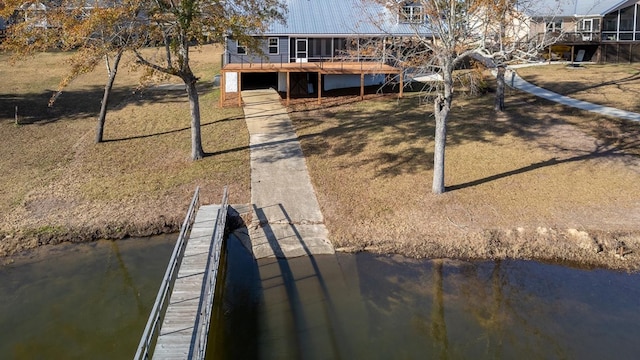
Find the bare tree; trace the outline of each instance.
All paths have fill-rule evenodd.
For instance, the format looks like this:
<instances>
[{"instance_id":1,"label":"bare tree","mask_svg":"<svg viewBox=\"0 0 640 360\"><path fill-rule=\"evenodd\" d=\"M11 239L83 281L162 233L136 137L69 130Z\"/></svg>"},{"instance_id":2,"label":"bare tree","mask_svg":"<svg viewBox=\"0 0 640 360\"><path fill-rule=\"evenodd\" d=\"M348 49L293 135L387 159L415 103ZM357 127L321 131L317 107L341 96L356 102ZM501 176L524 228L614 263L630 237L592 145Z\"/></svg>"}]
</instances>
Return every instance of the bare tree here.
<instances>
[{"instance_id":1,"label":"bare tree","mask_svg":"<svg viewBox=\"0 0 640 360\"><path fill-rule=\"evenodd\" d=\"M116 75L119 63L125 51L133 51L139 63L155 71L180 78L184 81L190 104L192 145L191 158L195 160L204 157L201 138L199 94L196 85L198 79L190 68L189 53L192 46L209 42L222 42L226 36L232 36L243 41L250 47L257 47L257 40L252 36L263 31L270 22L283 19L283 14L286 9L281 0L133 0L94 2L83 0L71 0L51 1L36 13L29 16L14 16L24 11L24 0L5 0L0 6L0 16L24 19L12 25L9 30L9 41L2 42L3 49L9 49L16 56L22 56L49 49L53 47L76 50L69 76L62 80L58 91L50 100L51 105L67 84L80 74L94 69L105 58L109 77L106 84L96 134L96 141L101 142L109 95ZM152 43L165 45L164 57L156 58L141 50Z\"/></svg>"},{"instance_id":2,"label":"bare tree","mask_svg":"<svg viewBox=\"0 0 640 360\"><path fill-rule=\"evenodd\" d=\"M496 88L495 111L504 111L505 78L506 68L509 64L526 62L539 58L540 54L544 49L557 41L564 34L561 32L553 33L545 31L534 34L536 22L530 16L533 11L540 11L533 0L485 0L479 1L479 8L475 11L479 40L471 56L482 63L487 67L494 69L496 77ZM545 13L553 18L553 14L558 11L560 3L556 3L555 7L545 9Z\"/></svg>"},{"instance_id":3,"label":"bare tree","mask_svg":"<svg viewBox=\"0 0 640 360\"><path fill-rule=\"evenodd\" d=\"M426 89L433 96L433 112L436 124L435 135L434 168L432 192L441 195L445 190L445 181L444 176L447 123L454 96L455 70L463 65L466 60L475 59L490 67L537 55L538 50L546 44L537 44L528 32L529 19L523 10L527 0L416 0L412 1L364 0L365 6L373 1L384 8L385 14L379 14L370 20L384 29L388 27L383 23L396 15L397 22L410 25L413 29L413 36L393 39L393 45L386 47L385 60L411 74L434 74L440 81ZM504 97L498 100L498 108L503 109ZM498 74L504 85L504 72Z\"/></svg>"},{"instance_id":4,"label":"bare tree","mask_svg":"<svg viewBox=\"0 0 640 360\"><path fill-rule=\"evenodd\" d=\"M96 133L96 142L101 142L107 113L108 103L122 55L128 49L144 44L144 31L141 31L138 15L139 4L130 1L120 2L95 2L90 4L83 1L66 0L61 3L44 2L34 10L29 10L24 1L7 0L2 10L5 15L11 13L14 20L9 28L11 35L2 45L3 49L10 51L16 59L41 51L56 48L63 50L74 50L70 62L71 66L69 72L60 82L57 90L49 100L49 107L53 107L57 99L68 85L77 77L92 70L104 59L107 66L108 79L105 86Z\"/></svg>"},{"instance_id":5,"label":"bare tree","mask_svg":"<svg viewBox=\"0 0 640 360\"><path fill-rule=\"evenodd\" d=\"M184 82L190 103L192 148L191 159L196 160L202 158L204 154L201 142L199 97L196 85L198 80L191 69L189 55L192 44L201 44L208 41L222 41L227 36L245 40L249 46L254 43L252 35L263 32L270 22L283 19L283 14L286 9L280 0L182 0L178 1L166 0L145 1L146 11L149 15L149 24L148 31L152 35L163 39L165 46L165 55L163 59L156 59L145 56L143 52L134 50L139 63L159 72L180 78Z\"/></svg>"}]
</instances>

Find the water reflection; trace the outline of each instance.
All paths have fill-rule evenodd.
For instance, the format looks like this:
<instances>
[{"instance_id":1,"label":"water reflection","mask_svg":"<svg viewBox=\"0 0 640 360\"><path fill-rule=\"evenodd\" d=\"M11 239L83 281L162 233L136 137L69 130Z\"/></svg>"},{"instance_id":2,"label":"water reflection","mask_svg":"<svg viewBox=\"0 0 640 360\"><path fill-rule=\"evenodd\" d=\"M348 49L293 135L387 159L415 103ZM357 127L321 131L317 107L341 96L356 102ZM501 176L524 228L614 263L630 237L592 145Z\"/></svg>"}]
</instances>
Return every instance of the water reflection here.
<instances>
[{"instance_id":1,"label":"water reflection","mask_svg":"<svg viewBox=\"0 0 640 360\"><path fill-rule=\"evenodd\" d=\"M367 254L306 257L255 261L236 238L229 237L223 264L224 286L219 289L207 357L213 359L329 359L518 358L635 359L640 352L640 275L598 270L583 270L523 261L469 262L443 260L430 261ZM0 267L0 357L11 359L128 359L133 356L175 241L172 237L54 247L44 255Z\"/></svg>"},{"instance_id":2,"label":"water reflection","mask_svg":"<svg viewBox=\"0 0 640 360\"><path fill-rule=\"evenodd\" d=\"M286 260L263 260L255 263L239 244L234 250L230 241L227 285L235 289L224 293L225 312L219 324L217 350L209 352L210 358L224 359L245 358L276 359L287 358L310 359L335 359L370 358L374 359L455 358L578 358L582 359L635 358L640 350L640 286L640 275L598 270L581 270L526 261L467 262L442 260L429 261L366 254L306 257ZM242 264L236 264L235 257L242 257Z\"/></svg>"},{"instance_id":3,"label":"water reflection","mask_svg":"<svg viewBox=\"0 0 640 360\"><path fill-rule=\"evenodd\" d=\"M118 359L132 358L143 330L175 241L175 235L150 239L130 239L116 242L104 241L88 244L62 245L46 249L41 249L29 257L17 258L14 264L0 266L0 351L0 357L10 359Z\"/></svg>"}]
</instances>

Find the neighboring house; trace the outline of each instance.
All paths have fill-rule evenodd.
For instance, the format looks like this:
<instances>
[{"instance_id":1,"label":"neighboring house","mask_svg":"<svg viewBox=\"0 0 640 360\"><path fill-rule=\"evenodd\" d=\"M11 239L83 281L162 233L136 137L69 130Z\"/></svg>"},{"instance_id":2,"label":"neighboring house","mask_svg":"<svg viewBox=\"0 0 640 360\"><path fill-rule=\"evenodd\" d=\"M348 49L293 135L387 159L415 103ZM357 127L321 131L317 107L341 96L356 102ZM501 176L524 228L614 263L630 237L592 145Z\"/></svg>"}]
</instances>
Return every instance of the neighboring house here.
<instances>
[{"instance_id":1,"label":"neighboring house","mask_svg":"<svg viewBox=\"0 0 640 360\"><path fill-rule=\"evenodd\" d=\"M8 19L0 18L0 41L7 36L7 27L19 22L30 22L33 27L38 28L51 28L46 15L48 8L43 2L37 1L29 1L22 4L18 10Z\"/></svg>"},{"instance_id":2,"label":"neighboring house","mask_svg":"<svg viewBox=\"0 0 640 360\"><path fill-rule=\"evenodd\" d=\"M59 29L60 25L56 23L55 19L52 20L51 13L56 10L64 9L61 0L32 0L25 1L13 15L5 25L11 26L11 24L20 23L27 23L32 27L46 29ZM96 0L84 0L80 2L65 5L68 12L80 10L82 11L73 15L80 18L86 17L95 7L107 7L111 6L112 1ZM2 20L0 17L0 29L2 29ZM83 7L78 5L83 3Z\"/></svg>"},{"instance_id":3,"label":"neighboring house","mask_svg":"<svg viewBox=\"0 0 640 360\"><path fill-rule=\"evenodd\" d=\"M0 43L6 36L7 23L6 20L4 18L0 17Z\"/></svg>"},{"instance_id":4,"label":"neighboring house","mask_svg":"<svg viewBox=\"0 0 640 360\"><path fill-rule=\"evenodd\" d=\"M568 50L564 57L570 60L608 62L631 62L640 61L640 1L636 0L617 1L613 0L540 0L535 7L527 11L535 22L531 27L532 35L539 39L547 35L554 35L559 36L556 44L565 46ZM577 59L579 53L584 54Z\"/></svg>"},{"instance_id":5,"label":"neighboring house","mask_svg":"<svg viewBox=\"0 0 640 360\"><path fill-rule=\"evenodd\" d=\"M22 21L30 23L33 27L46 29L47 28L56 28L50 22L47 17L47 13L49 8L45 3L38 1L30 1L25 3L20 7L20 11L19 18L15 21Z\"/></svg>"},{"instance_id":6,"label":"neighboring house","mask_svg":"<svg viewBox=\"0 0 640 360\"><path fill-rule=\"evenodd\" d=\"M386 57L382 47L388 47L398 39L414 36L419 32L421 36L431 36L424 31L425 17L422 7L411 1L388 7L369 3L365 6L363 0L287 0L286 22L282 23L273 23L265 33L260 35L261 53L252 52L240 42L232 38L227 39L223 60L221 85L223 102L226 93L234 93L254 85L269 86L287 94L287 101L290 95L300 95L317 94L320 102L322 92L333 89L360 86L362 95L364 86L382 84L389 75L402 82L401 69L397 67Z\"/></svg>"}]
</instances>

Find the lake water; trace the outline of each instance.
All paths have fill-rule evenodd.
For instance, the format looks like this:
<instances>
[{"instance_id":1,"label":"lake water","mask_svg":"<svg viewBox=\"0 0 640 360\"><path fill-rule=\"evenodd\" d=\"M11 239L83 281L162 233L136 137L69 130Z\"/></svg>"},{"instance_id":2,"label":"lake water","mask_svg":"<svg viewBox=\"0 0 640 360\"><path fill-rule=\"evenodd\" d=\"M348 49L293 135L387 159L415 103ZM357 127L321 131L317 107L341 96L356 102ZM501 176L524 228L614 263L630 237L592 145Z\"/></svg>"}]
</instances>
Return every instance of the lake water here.
<instances>
[{"instance_id":1,"label":"lake water","mask_svg":"<svg viewBox=\"0 0 640 360\"><path fill-rule=\"evenodd\" d=\"M119 241L103 241L87 244L69 244L41 249L31 258L18 258L13 265L0 265L0 359L131 359L134 355L173 248L176 235L154 237L150 239L131 239Z\"/></svg>"},{"instance_id":2,"label":"lake water","mask_svg":"<svg viewBox=\"0 0 640 360\"><path fill-rule=\"evenodd\" d=\"M220 295L216 300L215 323L211 332L208 359L350 359L499 358L636 359L640 349L640 275L600 270L585 270L525 261L477 262L416 260L395 256L378 256L366 253L256 261L232 236L228 242ZM19 259L13 264L0 266L0 359L131 359L134 353L172 250L175 236L54 247L30 259Z\"/></svg>"},{"instance_id":3,"label":"lake water","mask_svg":"<svg viewBox=\"0 0 640 360\"><path fill-rule=\"evenodd\" d=\"M497 261L479 262L414 260L396 256L378 256L364 253L355 255L343 254L286 260L263 260L255 264L243 248L230 238L223 312L218 323L215 351L210 352L210 358L221 359L259 358L264 359L300 358L309 359L415 359L438 358L473 359L519 358L536 359L638 359L640 352L640 275L600 270L584 270L529 261Z\"/></svg>"}]
</instances>

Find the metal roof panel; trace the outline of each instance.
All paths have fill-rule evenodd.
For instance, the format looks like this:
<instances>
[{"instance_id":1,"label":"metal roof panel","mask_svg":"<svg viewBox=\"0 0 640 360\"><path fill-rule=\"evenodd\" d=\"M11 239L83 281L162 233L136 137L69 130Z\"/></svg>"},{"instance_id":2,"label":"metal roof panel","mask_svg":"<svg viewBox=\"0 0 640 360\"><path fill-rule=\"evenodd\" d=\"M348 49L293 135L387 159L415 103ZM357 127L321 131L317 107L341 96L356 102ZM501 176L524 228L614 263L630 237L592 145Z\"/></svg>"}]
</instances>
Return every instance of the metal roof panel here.
<instances>
[{"instance_id":1,"label":"metal roof panel","mask_svg":"<svg viewBox=\"0 0 640 360\"><path fill-rule=\"evenodd\" d=\"M539 0L529 9L525 9L525 12L532 14L533 16L556 17L568 17L577 16L596 15L603 16L625 5L630 5L636 2L635 0L611 1L613 0Z\"/></svg>"},{"instance_id":2,"label":"metal roof panel","mask_svg":"<svg viewBox=\"0 0 640 360\"><path fill-rule=\"evenodd\" d=\"M287 0L286 23L273 23L264 35L286 35L290 34L321 35L383 35L387 34L400 35L414 35L418 31L423 35L427 35L425 28L419 30L408 24L398 24L396 16L383 6L360 0Z\"/></svg>"}]
</instances>

